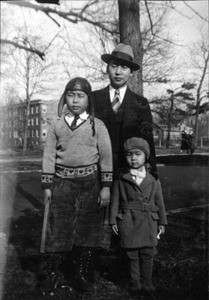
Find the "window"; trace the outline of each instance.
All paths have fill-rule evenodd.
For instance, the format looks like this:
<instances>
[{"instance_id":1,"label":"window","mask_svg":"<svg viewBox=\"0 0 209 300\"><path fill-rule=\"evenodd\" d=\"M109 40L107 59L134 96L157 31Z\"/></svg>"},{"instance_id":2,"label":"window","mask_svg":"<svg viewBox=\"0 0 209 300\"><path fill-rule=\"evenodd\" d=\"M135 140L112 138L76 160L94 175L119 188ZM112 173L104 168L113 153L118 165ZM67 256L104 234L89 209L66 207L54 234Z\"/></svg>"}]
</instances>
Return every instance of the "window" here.
<instances>
[{"instance_id":1,"label":"window","mask_svg":"<svg viewBox=\"0 0 209 300\"><path fill-rule=\"evenodd\" d=\"M36 125L39 125L39 118L36 118Z\"/></svg>"},{"instance_id":2,"label":"window","mask_svg":"<svg viewBox=\"0 0 209 300\"><path fill-rule=\"evenodd\" d=\"M39 137L39 132L40 131L36 130L36 137Z\"/></svg>"},{"instance_id":3,"label":"window","mask_svg":"<svg viewBox=\"0 0 209 300\"><path fill-rule=\"evenodd\" d=\"M30 119L28 119L28 126L30 126Z\"/></svg>"},{"instance_id":4,"label":"window","mask_svg":"<svg viewBox=\"0 0 209 300\"><path fill-rule=\"evenodd\" d=\"M34 119L32 117L31 122L31 126L35 125L34 124Z\"/></svg>"},{"instance_id":5,"label":"window","mask_svg":"<svg viewBox=\"0 0 209 300\"><path fill-rule=\"evenodd\" d=\"M39 106L36 106L36 113L39 113Z\"/></svg>"},{"instance_id":6,"label":"window","mask_svg":"<svg viewBox=\"0 0 209 300\"><path fill-rule=\"evenodd\" d=\"M34 106L32 106L31 109L31 114L34 114Z\"/></svg>"}]
</instances>

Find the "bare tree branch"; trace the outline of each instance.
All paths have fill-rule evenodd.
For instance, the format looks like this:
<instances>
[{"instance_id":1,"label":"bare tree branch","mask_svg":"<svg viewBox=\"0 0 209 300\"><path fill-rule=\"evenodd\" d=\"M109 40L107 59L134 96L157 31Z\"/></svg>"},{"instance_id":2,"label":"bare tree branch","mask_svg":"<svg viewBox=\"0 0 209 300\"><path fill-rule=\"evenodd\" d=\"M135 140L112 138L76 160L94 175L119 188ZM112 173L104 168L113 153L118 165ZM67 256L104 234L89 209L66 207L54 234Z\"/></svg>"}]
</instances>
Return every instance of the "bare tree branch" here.
<instances>
[{"instance_id":1,"label":"bare tree branch","mask_svg":"<svg viewBox=\"0 0 209 300\"><path fill-rule=\"evenodd\" d=\"M153 29L153 25L152 20L148 6L147 0L145 0L145 5L149 20L150 24L151 27L150 27L152 35L155 35Z\"/></svg>"},{"instance_id":2,"label":"bare tree branch","mask_svg":"<svg viewBox=\"0 0 209 300\"><path fill-rule=\"evenodd\" d=\"M189 17L189 16L182 13L182 11L180 11L177 9L176 8L173 4L172 2L174 1L169 1L170 5L169 7L176 11L177 13L184 17L188 19L191 19L191 17Z\"/></svg>"},{"instance_id":3,"label":"bare tree branch","mask_svg":"<svg viewBox=\"0 0 209 300\"><path fill-rule=\"evenodd\" d=\"M71 10L65 12L49 7L33 4L30 2L22 2L16 1L18 2L8 2L8 4L33 9L37 11L40 11L44 13L49 17L49 14L54 14L68 21L76 24L80 21L83 21L95 26L96 26L109 33L116 33L111 27L109 28L103 24L105 22L95 21L94 20L84 16L83 13L87 11L86 10L92 3L88 5L85 5L83 9L82 8L80 12L75 12ZM57 21L55 21L55 19L50 16L51 19L59 26Z\"/></svg>"},{"instance_id":4,"label":"bare tree branch","mask_svg":"<svg viewBox=\"0 0 209 300\"><path fill-rule=\"evenodd\" d=\"M150 29L153 36L158 38L168 43L172 44L176 46L182 46L184 45L180 45L175 43L169 39L163 38L158 35L154 32L154 25L152 19L151 14L149 9L147 0L144 0L146 9L148 16L148 17L150 24Z\"/></svg>"},{"instance_id":5,"label":"bare tree branch","mask_svg":"<svg viewBox=\"0 0 209 300\"><path fill-rule=\"evenodd\" d=\"M202 16L194 9L185 1L183 1L185 5L193 11L196 15L200 17L203 21L208 22L208 20Z\"/></svg>"},{"instance_id":6,"label":"bare tree branch","mask_svg":"<svg viewBox=\"0 0 209 300\"><path fill-rule=\"evenodd\" d=\"M3 44L9 44L17 48L22 49L26 51L31 52L37 54L43 61L44 59L45 54L42 52L38 50L31 47L27 47L16 42L15 42L8 40L4 39L0 39L0 43Z\"/></svg>"}]
</instances>

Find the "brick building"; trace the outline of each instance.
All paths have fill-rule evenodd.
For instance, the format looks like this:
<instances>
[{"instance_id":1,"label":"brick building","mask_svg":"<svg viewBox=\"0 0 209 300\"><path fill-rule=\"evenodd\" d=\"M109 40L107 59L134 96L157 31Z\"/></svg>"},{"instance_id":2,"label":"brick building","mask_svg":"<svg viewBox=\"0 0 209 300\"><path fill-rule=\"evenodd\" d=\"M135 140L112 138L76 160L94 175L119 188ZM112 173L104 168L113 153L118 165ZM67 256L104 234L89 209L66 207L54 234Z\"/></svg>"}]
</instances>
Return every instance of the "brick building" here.
<instances>
[{"instance_id":1,"label":"brick building","mask_svg":"<svg viewBox=\"0 0 209 300\"><path fill-rule=\"evenodd\" d=\"M24 130L25 119L26 113L26 103L15 104L14 105L1 107L0 118L0 130L1 144L1 148L12 148L10 149L18 148L22 148L23 144ZM30 109L28 121L28 138L27 140L28 144L28 148L37 148L43 145L45 141L47 133L47 126L57 114L57 107L58 101L53 100L49 101L41 100L35 100L30 102Z\"/></svg>"}]
</instances>

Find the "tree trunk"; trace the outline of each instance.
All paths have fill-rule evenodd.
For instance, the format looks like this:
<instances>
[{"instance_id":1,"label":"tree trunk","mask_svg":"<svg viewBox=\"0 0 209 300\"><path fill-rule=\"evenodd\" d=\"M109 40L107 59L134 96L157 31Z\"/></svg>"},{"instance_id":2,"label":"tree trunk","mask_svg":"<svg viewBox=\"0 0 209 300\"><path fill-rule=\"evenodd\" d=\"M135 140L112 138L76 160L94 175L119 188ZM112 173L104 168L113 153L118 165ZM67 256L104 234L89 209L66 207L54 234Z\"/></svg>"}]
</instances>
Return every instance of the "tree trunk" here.
<instances>
[{"instance_id":1,"label":"tree trunk","mask_svg":"<svg viewBox=\"0 0 209 300\"><path fill-rule=\"evenodd\" d=\"M24 120L25 122L24 131L23 135L24 133L23 140L23 153L24 155L27 149L28 133L28 124L30 109L30 101L28 98L26 101L26 112Z\"/></svg>"},{"instance_id":2,"label":"tree trunk","mask_svg":"<svg viewBox=\"0 0 209 300\"><path fill-rule=\"evenodd\" d=\"M26 55L26 75L25 73L26 79L26 106L25 123L24 129L23 146L23 153L24 155L27 149L28 133L28 123L30 111L30 97L29 93L30 87L30 61L31 59L29 55Z\"/></svg>"},{"instance_id":3,"label":"tree trunk","mask_svg":"<svg viewBox=\"0 0 209 300\"><path fill-rule=\"evenodd\" d=\"M200 103L198 98L197 100L197 106L195 114L195 119L194 134L194 140L195 148L197 148L198 144L198 121L199 113L199 109Z\"/></svg>"},{"instance_id":4,"label":"tree trunk","mask_svg":"<svg viewBox=\"0 0 209 300\"><path fill-rule=\"evenodd\" d=\"M166 149L168 149L169 148L170 140L171 124L173 119L173 115L174 99L172 95L170 99L169 98L170 102L170 107L168 117L168 132L166 140Z\"/></svg>"},{"instance_id":5,"label":"tree trunk","mask_svg":"<svg viewBox=\"0 0 209 300\"><path fill-rule=\"evenodd\" d=\"M118 0L119 14L120 41L125 44L128 44L132 47L134 55L134 61L140 65L140 70L133 73L133 75L130 84L131 89L137 93L143 96L143 88L142 71L143 49L141 37L140 26L140 15L139 0Z\"/></svg>"},{"instance_id":6,"label":"tree trunk","mask_svg":"<svg viewBox=\"0 0 209 300\"><path fill-rule=\"evenodd\" d=\"M169 121L168 125L168 129L166 141L166 149L169 149L170 140L170 136L171 126Z\"/></svg>"}]
</instances>

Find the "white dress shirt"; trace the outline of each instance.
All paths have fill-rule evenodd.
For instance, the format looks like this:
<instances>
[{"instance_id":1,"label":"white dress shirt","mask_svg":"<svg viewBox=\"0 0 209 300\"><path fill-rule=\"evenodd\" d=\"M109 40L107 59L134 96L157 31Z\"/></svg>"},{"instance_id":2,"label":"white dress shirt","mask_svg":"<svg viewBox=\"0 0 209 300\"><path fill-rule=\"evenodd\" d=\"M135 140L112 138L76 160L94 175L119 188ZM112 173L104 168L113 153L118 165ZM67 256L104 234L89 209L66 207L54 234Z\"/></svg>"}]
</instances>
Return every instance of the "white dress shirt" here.
<instances>
[{"instance_id":1,"label":"white dress shirt","mask_svg":"<svg viewBox=\"0 0 209 300\"><path fill-rule=\"evenodd\" d=\"M78 126L83 122L87 120L89 116L89 115L86 111L84 112L83 113L79 115L79 119L77 121L77 125L75 126ZM69 126L71 126L72 123L74 119L75 115L73 115L70 111L66 116L65 114L65 119Z\"/></svg>"},{"instance_id":2,"label":"white dress shirt","mask_svg":"<svg viewBox=\"0 0 209 300\"><path fill-rule=\"evenodd\" d=\"M115 91L118 90L119 90L120 96L119 98L120 104L121 105L123 101L125 93L127 89L127 86L123 86L122 88L117 89L113 88L110 84L109 88L110 98L111 103L113 102L115 95Z\"/></svg>"}]
</instances>

